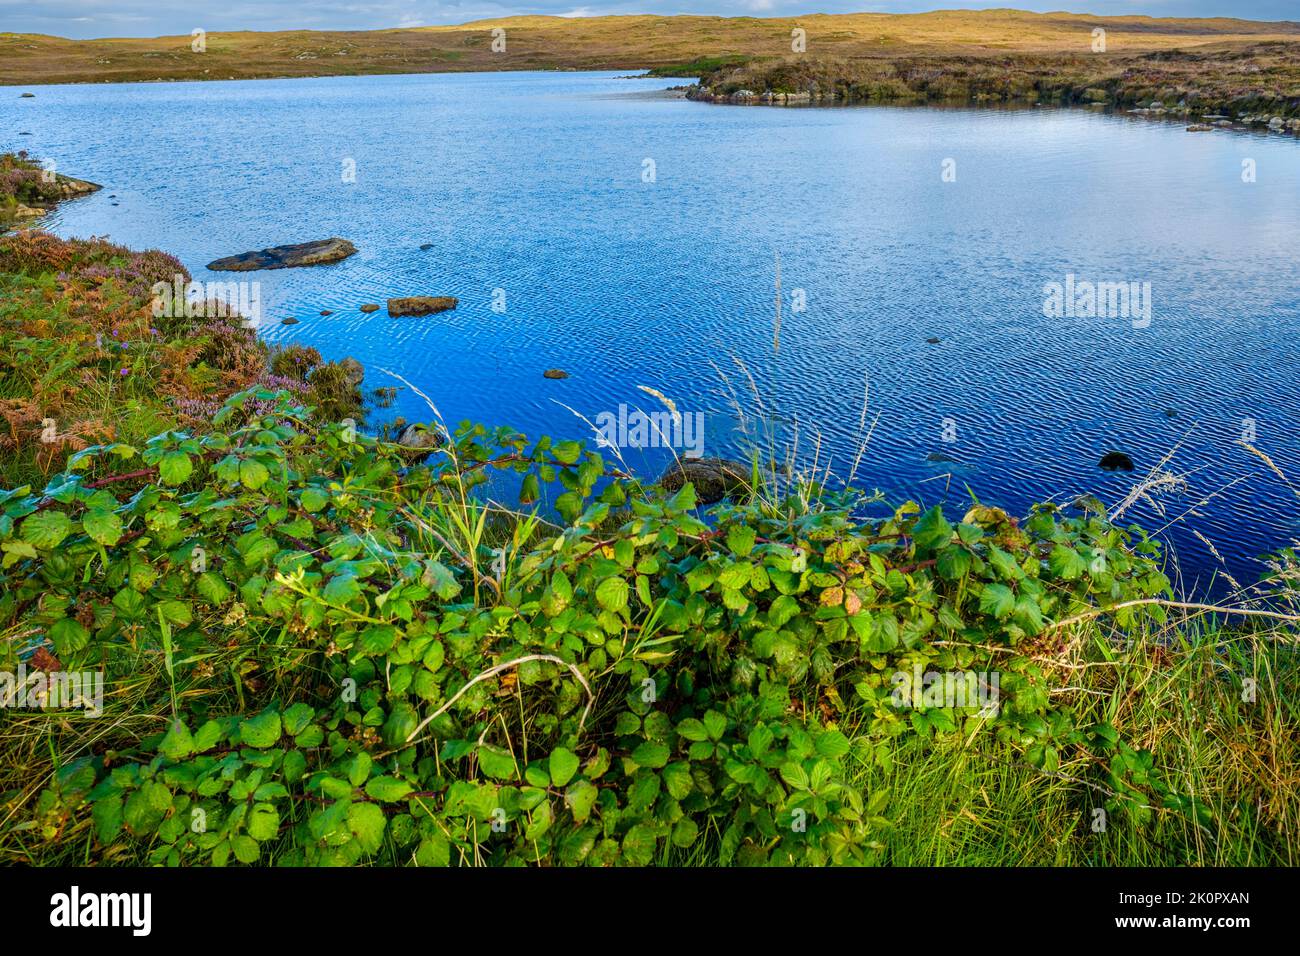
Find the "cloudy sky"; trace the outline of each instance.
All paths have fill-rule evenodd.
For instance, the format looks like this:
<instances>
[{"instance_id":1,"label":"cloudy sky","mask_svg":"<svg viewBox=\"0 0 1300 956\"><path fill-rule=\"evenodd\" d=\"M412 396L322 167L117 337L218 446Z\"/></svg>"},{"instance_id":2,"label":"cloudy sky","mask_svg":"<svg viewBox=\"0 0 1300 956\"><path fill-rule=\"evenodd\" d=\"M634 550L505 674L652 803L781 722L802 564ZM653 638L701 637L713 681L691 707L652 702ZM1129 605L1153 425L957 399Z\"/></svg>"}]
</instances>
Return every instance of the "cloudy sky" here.
<instances>
[{"instance_id":1,"label":"cloudy sky","mask_svg":"<svg viewBox=\"0 0 1300 956\"><path fill-rule=\"evenodd\" d=\"M521 14L586 15L639 13L771 16L809 13L878 12L915 12L933 9L976 9L1000 5L1041 11L1066 10L1107 15L1140 14L1155 16L1232 16L1263 20L1300 19L1298 0L1071 0L980 2L957 0L707 0L296 0L292 3L269 3L257 0L0 0L0 31L42 33L78 38L188 34L196 26L207 30L370 29L458 23L481 18Z\"/></svg>"}]
</instances>

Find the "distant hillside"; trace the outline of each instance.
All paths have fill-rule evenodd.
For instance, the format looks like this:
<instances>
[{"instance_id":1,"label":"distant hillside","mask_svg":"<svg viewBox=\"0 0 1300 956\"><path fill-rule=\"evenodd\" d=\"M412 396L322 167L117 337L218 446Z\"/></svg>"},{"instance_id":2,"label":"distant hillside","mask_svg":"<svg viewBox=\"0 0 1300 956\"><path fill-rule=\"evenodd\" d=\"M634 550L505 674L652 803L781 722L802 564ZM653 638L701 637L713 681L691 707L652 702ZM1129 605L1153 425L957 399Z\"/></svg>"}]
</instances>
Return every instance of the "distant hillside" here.
<instances>
[{"instance_id":1,"label":"distant hillside","mask_svg":"<svg viewBox=\"0 0 1300 956\"><path fill-rule=\"evenodd\" d=\"M192 52L190 36L82 41L39 35L0 34L0 84L18 84L285 77L492 70L673 68L693 74L722 65L791 55L791 30L806 31L806 56L851 61L924 58L1115 57L1181 51L1222 53L1247 50L1255 44L1280 42L1300 50L1300 23L1215 19L1163 19L992 10L939 12L912 15L854 14L762 19L683 16L639 16L568 18L533 16L481 21L455 26L375 31L327 32L316 31L213 33L206 36L206 52ZM1093 53L1093 29L1105 29L1106 53ZM504 29L505 50L493 52L493 29Z\"/></svg>"}]
</instances>

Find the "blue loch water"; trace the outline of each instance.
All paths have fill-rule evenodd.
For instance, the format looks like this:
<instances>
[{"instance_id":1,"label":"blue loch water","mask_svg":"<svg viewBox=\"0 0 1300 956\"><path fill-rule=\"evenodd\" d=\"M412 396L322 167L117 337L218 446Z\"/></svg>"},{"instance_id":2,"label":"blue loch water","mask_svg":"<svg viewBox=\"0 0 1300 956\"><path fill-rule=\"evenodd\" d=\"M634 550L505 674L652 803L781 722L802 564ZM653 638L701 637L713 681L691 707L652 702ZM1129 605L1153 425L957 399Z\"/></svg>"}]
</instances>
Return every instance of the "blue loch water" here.
<instances>
[{"instance_id":1,"label":"blue loch water","mask_svg":"<svg viewBox=\"0 0 1300 956\"><path fill-rule=\"evenodd\" d=\"M1013 510L1091 492L1112 505L1149 469L1160 464L1185 480L1129 513L1168 539L1189 589L1223 568L1197 533L1213 544L1243 585L1262 570L1255 556L1300 538L1300 496L1238 442L1245 436L1300 483L1300 146L1292 136L1185 132L1181 125L1083 111L724 107L693 103L662 92L675 82L598 73L510 73L37 87L35 99L0 96L0 149L25 148L107 188L57 210L46 225L62 236L98 235L178 254L199 281L260 281L263 336L361 360L371 385L400 384L378 369L390 369L427 393L449 423L467 419L580 438L601 413L661 408L644 385L703 417L705 455L737 454L761 417L843 478L860 445L864 383L870 436L856 479L897 499L962 502L970 493ZM239 251L330 236L350 238L361 252L336 266L239 274L207 272L205 262ZM1050 283L1137 282L1130 316L1044 307ZM460 307L443 315L396 319L357 306L407 294L457 295ZM624 449L628 466L653 474L671 451ZM428 418L425 403L406 389L385 415ZM1103 473L1097 462L1111 448L1131 455L1136 473ZM775 274L779 255L782 307L779 350L774 349ZM541 377L548 367L570 372L562 382Z\"/></svg>"}]
</instances>

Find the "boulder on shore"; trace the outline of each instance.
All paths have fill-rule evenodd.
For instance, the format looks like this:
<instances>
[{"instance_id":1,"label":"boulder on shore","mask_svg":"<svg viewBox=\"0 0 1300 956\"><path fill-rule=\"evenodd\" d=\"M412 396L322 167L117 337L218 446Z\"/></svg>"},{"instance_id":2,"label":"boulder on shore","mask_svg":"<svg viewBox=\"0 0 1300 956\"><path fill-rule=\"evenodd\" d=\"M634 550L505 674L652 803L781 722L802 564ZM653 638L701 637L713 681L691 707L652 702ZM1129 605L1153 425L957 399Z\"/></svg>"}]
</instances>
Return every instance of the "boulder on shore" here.
<instances>
[{"instance_id":1,"label":"boulder on shore","mask_svg":"<svg viewBox=\"0 0 1300 956\"><path fill-rule=\"evenodd\" d=\"M721 458L681 458L669 467L659 479L658 484L670 493L675 492L688 482L693 484L698 504L712 504L726 497L743 496L750 490L750 469L741 463Z\"/></svg>"},{"instance_id":2,"label":"boulder on shore","mask_svg":"<svg viewBox=\"0 0 1300 956\"><path fill-rule=\"evenodd\" d=\"M356 253L358 249L350 242L339 237L305 243L272 247L222 258L209 263L206 268L213 271L248 271L313 266L338 262Z\"/></svg>"},{"instance_id":3,"label":"boulder on shore","mask_svg":"<svg viewBox=\"0 0 1300 956\"><path fill-rule=\"evenodd\" d=\"M387 308L390 316L420 316L438 313L456 308L458 301L455 297L445 296L410 296L412 297L391 298L387 300Z\"/></svg>"},{"instance_id":4,"label":"boulder on shore","mask_svg":"<svg viewBox=\"0 0 1300 956\"><path fill-rule=\"evenodd\" d=\"M400 433L396 441L403 449L402 454L415 453L422 457L442 446L442 439L435 427L418 423L413 423L405 426Z\"/></svg>"}]
</instances>

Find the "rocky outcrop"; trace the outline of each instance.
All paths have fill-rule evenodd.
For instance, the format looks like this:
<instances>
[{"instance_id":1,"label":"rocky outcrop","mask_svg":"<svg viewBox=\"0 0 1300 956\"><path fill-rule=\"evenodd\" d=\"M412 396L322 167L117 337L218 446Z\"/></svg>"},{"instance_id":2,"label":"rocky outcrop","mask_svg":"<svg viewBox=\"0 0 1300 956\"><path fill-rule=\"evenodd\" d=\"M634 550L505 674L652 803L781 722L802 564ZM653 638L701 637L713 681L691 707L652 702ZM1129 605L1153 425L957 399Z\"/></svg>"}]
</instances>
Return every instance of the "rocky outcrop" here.
<instances>
[{"instance_id":1,"label":"rocky outcrop","mask_svg":"<svg viewBox=\"0 0 1300 956\"><path fill-rule=\"evenodd\" d=\"M339 237L305 243L272 247L222 258L209 263L206 268L213 271L247 271L314 266L338 262L356 253L358 249L350 242Z\"/></svg>"},{"instance_id":2,"label":"rocky outcrop","mask_svg":"<svg viewBox=\"0 0 1300 956\"><path fill-rule=\"evenodd\" d=\"M420 316L438 313L455 309L458 303L456 297L444 296L410 296L412 297L391 298L387 300L387 308L390 316Z\"/></svg>"},{"instance_id":3,"label":"rocky outcrop","mask_svg":"<svg viewBox=\"0 0 1300 956\"><path fill-rule=\"evenodd\" d=\"M56 173L55 182L58 196L51 201L35 202L34 206L19 202L9 212L0 214L0 232L15 222L35 219L47 214L60 202L92 193L102 188L99 184L62 175Z\"/></svg>"},{"instance_id":4,"label":"rocky outcrop","mask_svg":"<svg viewBox=\"0 0 1300 956\"><path fill-rule=\"evenodd\" d=\"M102 188L100 185L87 181L61 175L57 175L56 180L62 199L69 199L95 192Z\"/></svg>"},{"instance_id":5,"label":"rocky outcrop","mask_svg":"<svg viewBox=\"0 0 1300 956\"><path fill-rule=\"evenodd\" d=\"M746 496L750 489L750 469L741 463L721 458L684 458L678 460L664 472L657 483L668 492L675 492L688 482L693 485L698 504L711 504L728 497Z\"/></svg>"}]
</instances>

